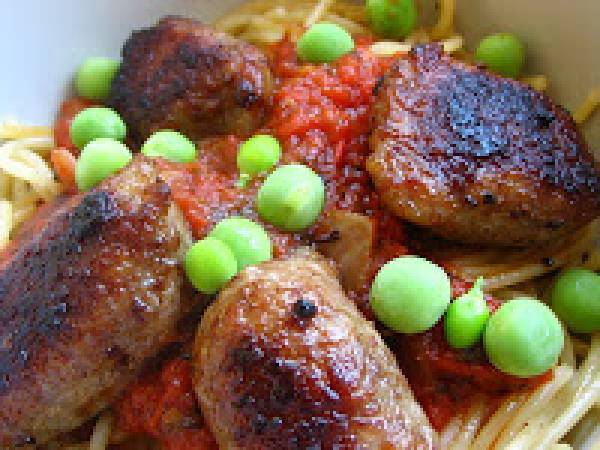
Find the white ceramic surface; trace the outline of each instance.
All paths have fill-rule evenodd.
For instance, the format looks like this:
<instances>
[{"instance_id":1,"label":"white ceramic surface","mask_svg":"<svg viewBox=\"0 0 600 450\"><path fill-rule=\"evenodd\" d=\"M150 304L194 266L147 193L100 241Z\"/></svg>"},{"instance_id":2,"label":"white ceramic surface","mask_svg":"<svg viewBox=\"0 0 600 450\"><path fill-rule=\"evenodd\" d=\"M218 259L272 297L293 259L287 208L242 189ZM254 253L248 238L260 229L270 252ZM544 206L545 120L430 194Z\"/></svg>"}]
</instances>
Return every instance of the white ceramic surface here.
<instances>
[{"instance_id":1,"label":"white ceramic surface","mask_svg":"<svg viewBox=\"0 0 600 450\"><path fill-rule=\"evenodd\" d=\"M210 20L241 1L234 0L1 0L0 53L3 62L0 78L0 120L9 117L31 123L50 123L60 102L69 90L74 70L86 56L95 55L117 56L123 42L132 30L154 23L159 17L169 14L180 14ZM512 31L523 37L528 47L528 72L549 74L551 82L550 93L561 103L570 109L576 106L593 86L600 86L600 0L457 0L457 23L472 45L480 37L486 33L503 30ZM592 148L600 148L600 113L585 127ZM434 0L419 0L426 15L432 16Z\"/></svg>"},{"instance_id":2,"label":"white ceramic surface","mask_svg":"<svg viewBox=\"0 0 600 450\"><path fill-rule=\"evenodd\" d=\"M208 21L240 1L233 0L52 0L0 0L2 23L0 27L0 53L3 61L0 78L0 119L8 117L32 123L50 123L60 102L70 89L73 72L86 56L118 56L122 45L133 29L149 26L165 15L176 14L200 18Z\"/></svg>"}]
</instances>

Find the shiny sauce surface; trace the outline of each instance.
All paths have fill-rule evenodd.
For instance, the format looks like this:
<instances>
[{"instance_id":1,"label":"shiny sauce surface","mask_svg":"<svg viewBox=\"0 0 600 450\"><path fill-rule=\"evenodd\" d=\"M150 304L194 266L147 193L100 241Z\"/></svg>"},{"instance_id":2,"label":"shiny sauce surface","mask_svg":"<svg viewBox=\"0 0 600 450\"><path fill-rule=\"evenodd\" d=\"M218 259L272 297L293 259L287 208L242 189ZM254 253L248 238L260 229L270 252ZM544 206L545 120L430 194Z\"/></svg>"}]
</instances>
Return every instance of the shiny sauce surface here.
<instances>
[{"instance_id":1,"label":"shiny sauce surface","mask_svg":"<svg viewBox=\"0 0 600 450\"><path fill-rule=\"evenodd\" d=\"M159 442L165 450L217 450L218 447L212 435L203 422L202 416L197 406L196 398L192 385L192 368L189 361L180 358L176 358L164 364L159 372L151 374L130 386L118 406L117 429L124 432L151 436Z\"/></svg>"}]
</instances>

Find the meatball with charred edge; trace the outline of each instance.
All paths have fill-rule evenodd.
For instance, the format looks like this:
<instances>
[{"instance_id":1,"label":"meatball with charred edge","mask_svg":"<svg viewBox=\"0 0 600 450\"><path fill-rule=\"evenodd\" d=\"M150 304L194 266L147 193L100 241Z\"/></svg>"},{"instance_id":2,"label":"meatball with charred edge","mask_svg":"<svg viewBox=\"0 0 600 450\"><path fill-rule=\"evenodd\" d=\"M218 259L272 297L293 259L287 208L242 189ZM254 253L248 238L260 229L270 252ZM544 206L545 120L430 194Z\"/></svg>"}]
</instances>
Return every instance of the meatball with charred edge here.
<instances>
[{"instance_id":1,"label":"meatball with charred edge","mask_svg":"<svg viewBox=\"0 0 600 450\"><path fill-rule=\"evenodd\" d=\"M313 255L299 255L287 260L277 260L246 268L219 296L209 308L201 321L194 347L194 384L204 416L222 449L300 449L315 448L424 449L433 448L433 431L390 352L373 326L344 294L330 265Z\"/></svg>"},{"instance_id":2,"label":"meatball with charred edge","mask_svg":"<svg viewBox=\"0 0 600 450\"><path fill-rule=\"evenodd\" d=\"M0 420L0 448L9 449L32 445L42 445L61 433L73 430L95 416L118 398L126 386L137 377L145 362L163 349L177 335L176 324L198 301L178 264L183 239L180 231L187 226L178 217L168 188L154 162L140 156L119 174L106 180L93 190L63 199L59 204L50 204L25 224L8 249L0 255Z\"/></svg>"},{"instance_id":3,"label":"meatball with charred edge","mask_svg":"<svg viewBox=\"0 0 600 450\"><path fill-rule=\"evenodd\" d=\"M266 57L256 48L194 20L176 17L166 17L155 26L134 32L124 45L122 52L123 61L112 85L108 105L117 110L128 125L129 136L134 144L139 145L154 132L163 129L178 130L192 140L224 134L248 135L261 125L269 108L272 88L272 78Z\"/></svg>"},{"instance_id":4,"label":"meatball with charred edge","mask_svg":"<svg viewBox=\"0 0 600 450\"><path fill-rule=\"evenodd\" d=\"M372 142L372 152L367 167L386 207L402 218L425 227L446 238L474 243L523 246L546 243L567 236L600 214L600 185L598 168L571 116L563 109L555 105L544 95L517 81L502 78L475 66L455 60L444 54L436 44L416 48L406 57L397 61L384 80L374 107Z\"/></svg>"}]
</instances>

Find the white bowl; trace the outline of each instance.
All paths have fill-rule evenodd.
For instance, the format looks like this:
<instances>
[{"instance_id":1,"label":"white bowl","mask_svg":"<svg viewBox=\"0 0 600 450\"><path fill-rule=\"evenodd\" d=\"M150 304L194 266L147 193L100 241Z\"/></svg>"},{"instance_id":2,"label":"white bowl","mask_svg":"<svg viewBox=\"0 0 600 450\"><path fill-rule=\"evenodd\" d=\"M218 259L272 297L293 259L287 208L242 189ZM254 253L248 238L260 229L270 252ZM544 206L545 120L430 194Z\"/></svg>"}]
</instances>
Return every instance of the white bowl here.
<instances>
[{"instance_id":1,"label":"white bowl","mask_svg":"<svg viewBox=\"0 0 600 450\"><path fill-rule=\"evenodd\" d=\"M210 21L244 0L227 0L4 0L3 19L0 29L0 54L2 58L0 81L0 121L9 118L32 124L51 124L61 101L70 93L73 74L82 60L88 56L118 56L123 43L133 30L151 25L164 15L183 15ZM526 42L528 55L526 73L548 75L550 82L549 94L571 111L581 103L592 88L600 86L600 0L458 0L457 19L458 31L466 37L468 47L472 48L483 35L493 32L508 31L518 34ZM591 149L600 150L600 113L586 124L585 130ZM425 15L432 21L434 0L420 0Z\"/></svg>"}]
</instances>

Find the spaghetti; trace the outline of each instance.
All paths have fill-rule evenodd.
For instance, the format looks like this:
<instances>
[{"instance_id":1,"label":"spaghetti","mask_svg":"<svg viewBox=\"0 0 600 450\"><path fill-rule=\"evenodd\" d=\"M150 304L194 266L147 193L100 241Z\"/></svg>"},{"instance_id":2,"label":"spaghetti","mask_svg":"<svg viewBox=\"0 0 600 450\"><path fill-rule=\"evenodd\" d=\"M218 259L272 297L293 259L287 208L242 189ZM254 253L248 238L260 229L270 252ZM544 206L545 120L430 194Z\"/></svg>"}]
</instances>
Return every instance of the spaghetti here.
<instances>
[{"instance_id":1,"label":"spaghetti","mask_svg":"<svg viewBox=\"0 0 600 450\"><path fill-rule=\"evenodd\" d=\"M600 86L590 92L588 96L576 111L574 112L573 117L576 123L580 125L590 118L593 113L600 107Z\"/></svg>"},{"instance_id":2,"label":"spaghetti","mask_svg":"<svg viewBox=\"0 0 600 450\"><path fill-rule=\"evenodd\" d=\"M13 123L0 124L0 249L8 244L11 235L18 226L31 217L39 206L52 200L61 192L61 186L55 179L54 173L48 161L49 155L54 144L50 130L45 127L33 127L23 126Z\"/></svg>"}]
</instances>

